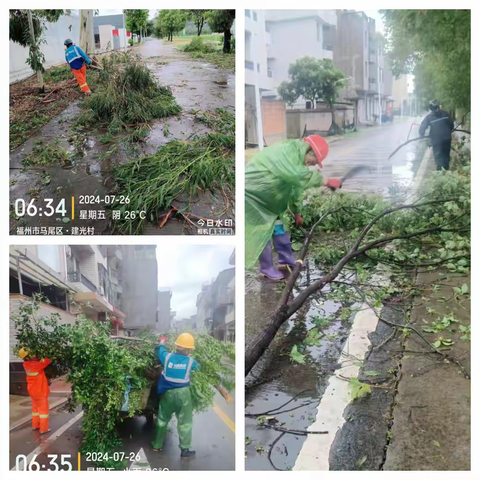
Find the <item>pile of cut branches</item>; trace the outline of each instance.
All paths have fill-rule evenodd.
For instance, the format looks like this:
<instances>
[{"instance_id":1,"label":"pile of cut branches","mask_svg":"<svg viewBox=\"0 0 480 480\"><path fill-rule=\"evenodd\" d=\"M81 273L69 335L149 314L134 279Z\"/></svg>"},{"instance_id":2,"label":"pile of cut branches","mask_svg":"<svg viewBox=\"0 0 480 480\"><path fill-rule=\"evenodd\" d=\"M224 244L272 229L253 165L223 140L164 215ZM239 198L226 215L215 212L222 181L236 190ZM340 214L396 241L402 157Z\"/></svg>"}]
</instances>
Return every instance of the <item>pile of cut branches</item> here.
<instances>
[{"instance_id":1,"label":"pile of cut branches","mask_svg":"<svg viewBox=\"0 0 480 480\"><path fill-rule=\"evenodd\" d=\"M114 134L120 132L122 128L136 126L147 123L155 119L163 118L180 113L181 108L176 102L170 88L166 86L160 86L151 70L135 56L125 54L121 55L112 55L102 60L102 68L99 72L97 81L92 95L86 97L82 105L84 111L79 120L80 124L96 126L107 125L109 133Z\"/></svg>"},{"instance_id":2,"label":"pile of cut branches","mask_svg":"<svg viewBox=\"0 0 480 480\"><path fill-rule=\"evenodd\" d=\"M430 270L443 268L452 273L466 274L470 269L471 184L469 151L457 143L451 171L432 172L422 187L422 191L414 195L407 191L397 191L395 197L388 199L372 196L338 192L334 194L311 192L304 198L302 215L306 229L296 230L290 221L294 248L299 251L299 258L303 261L307 255L315 260L323 275L306 287L295 292L294 288L301 271L300 263L295 267L288 279L277 306L264 330L247 347L245 358L247 375L274 338L280 326L297 312L311 295L348 297L351 302L359 302L381 307L383 301L393 292L401 292L413 297L417 293L413 285L407 279L410 271L420 268ZM387 273L392 284L387 288L372 287L369 281L374 275L379 273L379 269Z\"/></svg>"},{"instance_id":3,"label":"pile of cut branches","mask_svg":"<svg viewBox=\"0 0 480 480\"><path fill-rule=\"evenodd\" d=\"M219 131L184 141L174 140L161 147L157 153L131 161L117 168L113 173L114 183L113 192L122 195L129 195L130 201L129 205L114 204L111 209L120 211L123 220L125 211L146 211L147 216L144 220L138 216L134 219L116 221L116 227L122 234L141 234L147 221L156 222L165 211L170 209L173 201L182 194L197 195L199 191L213 191L226 186L230 188L234 185L235 173L234 151L235 147L235 122L232 114L221 108L214 113L204 113L198 120Z\"/></svg>"},{"instance_id":4,"label":"pile of cut branches","mask_svg":"<svg viewBox=\"0 0 480 480\"><path fill-rule=\"evenodd\" d=\"M113 331L109 322L91 321L82 315L78 316L74 324L62 324L60 315L39 316L40 297L34 297L32 301L21 305L17 314L12 318L15 324L17 345L13 350L16 355L20 347L25 347L31 355L40 358L46 357L52 359L52 365L47 368L46 373L50 378L64 374L72 389L69 405L71 411L80 404L84 413L82 424L83 437L81 451L111 453L121 444L115 427L122 419L121 408L125 401L124 393L130 387L128 398L128 416L141 412L142 393L152 386L152 380L157 378L159 370L156 350L158 333L148 330L141 331L135 341L112 337ZM212 404L214 395L213 387L223 386L228 390L234 387L234 371L224 365L224 358L234 359L234 346L230 343L221 342L204 333L190 332L195 336L196 347L193 356L200 364L200 369L192 373L191 384L193 408L195 412L205 411ZM174 351L174 340L179 332L165 332L169 339L167 349ZM102 462L103 467L112 462Z\"/></svg>"}]
</instances>

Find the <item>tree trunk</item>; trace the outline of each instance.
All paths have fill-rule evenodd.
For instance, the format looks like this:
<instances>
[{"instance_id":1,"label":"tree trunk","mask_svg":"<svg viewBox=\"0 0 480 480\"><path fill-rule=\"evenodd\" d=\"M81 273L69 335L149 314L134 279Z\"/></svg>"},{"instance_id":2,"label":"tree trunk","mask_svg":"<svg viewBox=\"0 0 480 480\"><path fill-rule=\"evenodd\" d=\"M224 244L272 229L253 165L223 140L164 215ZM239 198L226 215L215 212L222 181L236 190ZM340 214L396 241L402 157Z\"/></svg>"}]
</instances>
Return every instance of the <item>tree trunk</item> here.
<instances>
[{"instance_id":1,"label":"tree trunk","mask_svg":"<svg viewBox=\"0 0 480 480\"><path fill-rule=\"evenodd\" d=\"M232 35L230 29L224 31L224 38L223 49L223 53L230 53L231 47L231 39Z\"/></svg>"},{"instance_id":2,"label":"tree trunk","mask_svg":"<svg viewBox=\"0 0 480 480\"><path fill-rule=\"evenodd\" d=\"M202 20L197 23L197 36L200 36L203 28L204 21L205 20L201 19Z\"/></svg>"},{"instance_id":3,"label":"tree trunk","mask_svg":"<svg viewBox=\"0 0 480 480\"><path fill-rule=\"evenodd\" d=\"M80 47L87 55L95 53L95 46L93 24L93 10L80 10L80 21L79 44Z\"/></svg>"},{"instance_id":4,"label":"tree trunk","mask_svg":"<svg viewBox=\"0 0 480 480\"><path fill-rule=\"evenodd\" d=\"M284 306L272 316L268 325L255 339L247 348L245 354L245 376L247 376L260 358L273 340L280 327L288 318L288 306Z\"/></svg>"},{"instance_id":5,"label":"tree trunk","mask_svg":"<svg viewBox=\"0 0 480 480\"><path fill-rule=\"evenodd\" d=\"M29 27L30 39L30 45L34 45L35 43L35 36L33 22L31 10L27 10L27 15ZM38 71L36 72L38 84L39 82L40 91L43 92L45 91L42 72Z\"/></svg>"}]
</instances>

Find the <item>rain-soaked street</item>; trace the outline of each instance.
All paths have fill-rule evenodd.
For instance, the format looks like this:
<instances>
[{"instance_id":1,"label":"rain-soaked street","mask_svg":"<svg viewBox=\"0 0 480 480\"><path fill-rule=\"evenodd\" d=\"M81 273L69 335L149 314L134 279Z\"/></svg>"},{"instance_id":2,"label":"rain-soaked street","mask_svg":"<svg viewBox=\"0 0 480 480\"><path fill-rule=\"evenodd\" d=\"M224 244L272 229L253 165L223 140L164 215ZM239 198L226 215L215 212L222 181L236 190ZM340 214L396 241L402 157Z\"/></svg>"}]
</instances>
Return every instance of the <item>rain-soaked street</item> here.
<instances>
[{"instance_id":1,"label":"rain-soaked street","mask_svg":"<svg viewBox=\"0 0 480 480\"><path fill-rule=\"evenodd\" d=\"M213 407L206 412L194 415L192 449L196 451L196 456L181 460L175 416L171 420L168 433L162 451L154 452L151 443L154 432L154 425L149 425L144 417L137 417L124 420L117 430L124 446L116 452L121 452L118 459L127 460L129 471L142 470L146 471L207 470L235 470L235 401L227 403L221 395L216 393ZM26 461L29 466L35 460L39 465L39 470L55 470L54 463L60 467L60 457L65 463L61 470L68 470L68 461L72 470L87 470L96 468L88 455L78 453L81 444L82 434L81 430L82 412L78 410L70 414L58 407L50 410L50 423L51 433L40 437L38 431L32 431L29 420L18 428L10 432L10 470L24 470ZM52 455L57 455L56 460L52 460Z\"/></svg>"},{"instance_id":2,"label":"rain-soaked street","mask_svg":"<svg viewBox=\"0 0 480 480\"><path fill-rule=\"evenodd\" d=\"M352 318L341 314L343 307L351 306L323 300L318 296L313 296L280 330L272 344L246 379L246 469L278 469L283 470L298 469L309 453L300 453L307 436L286 434L258 424L265 421L258 414L272 416L274 424L285 429L305 430L321 417L322 413L317 409L332 376L338 367L341 358L348 357ZM403 148L389 161L388 156L399 145L409 138L418 137L418 126L413 118L407 118L379 127L373 127L351 135L330 144L329 154L324 164L325 177L342 177L353 167L360 165L367 166L369 170L345 182L342 190L388 195L394 185L411 186L426 150L426 141L414 142ZM246 273L246 345L262 331L276 305L283 287L282 283L277 284L260 278L256 271ZM293 346L302 342L308 330L316 326L322 334L321 345L306 347L307 360L304 365L290 361L290 352ZM307 256L306 266L295 288L303 288L318 278L321 272ZM335 469L348 469L344 458L340 453ZM328 450L317 454L325 457L328 466ZM383 454L383 444L378 449Z\"/></svg>"},{"instance_id":3,"label":"rain-soaked street","mask_svg":"<svg viewBox=\"0 0 480 480\"><path fill-rule=\"evenodd\" d=\"M94 195L103 198L108 195L112 184L111 174L115 167L139 156L154 153L162 145L175 139L184 140L209 131L206 125L195 120L195 113L203 111L214 111L219 107L235 113L235 77L233 73L200 60L193 60L166 41L148 38L144 43L133 48L134 53L140 55L147 65L154 73L160 84L171 88L176 101L183 109L178 116L170 117L152 122L150 132L145 141L131 146L121 136L112 144L102 144L98 139L107 132L103 129L74 131L72 127L81 111L78 100L43 127L38 133L10 153L10 202L12 206L17 199L25 199L27 206L33 198L40 209L33 216L26 215L17 221L12 213L10 220L10 232L15 235L17 227L37 227L45 230L49 227L63 227L63 234L80 233L72 231L73 227L81 227L85 233L88 228L93 228L93 234L111 234L110 227L104 204L93 204L78 205L81 195ZM222 220L234 218L233 203L226 198L234 198L234 191L218 194L204 191L193 197L178 197L172 205L181 210L188 206L191 212L198 216ZM40 140L45 144L57 141L62 148L70 152L76 150L74 163L70 167L52 166L30 166L25 169L21 163ZM162 229L149 223L144 233L156 235L195 233L184 221L169 220ZM49 198L54 199L54 206L61 199L66 199L67 217L65 224L58 215L46 216L43 202ZM79 210L87 211L94 210L95 214L86 213L86 218L79 219ZM75 219L71 214L71 197L75 198Z\"/></svg>"}]
</instances>

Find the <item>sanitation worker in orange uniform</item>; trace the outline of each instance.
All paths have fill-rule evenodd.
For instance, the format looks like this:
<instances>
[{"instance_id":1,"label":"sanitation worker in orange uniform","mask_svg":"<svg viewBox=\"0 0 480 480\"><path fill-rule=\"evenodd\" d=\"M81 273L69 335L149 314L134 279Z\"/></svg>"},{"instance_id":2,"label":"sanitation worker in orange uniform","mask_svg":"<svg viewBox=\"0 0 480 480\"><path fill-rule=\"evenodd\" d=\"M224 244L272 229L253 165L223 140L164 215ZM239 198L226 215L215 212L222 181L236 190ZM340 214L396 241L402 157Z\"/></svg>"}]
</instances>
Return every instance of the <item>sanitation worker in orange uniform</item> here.
<instances>
[{"instance_id":1,"label":"sanitation worker in orange uniform","mask_svg":"<svg viewBox=\"0 0 480 480\"><path fill-rule=\"evenodd\" d=\"M82 91L86 95L92 94L87 82L86 75L86 64L90 65L92 62L85 52L79 47L73 44L72 39L67 39L64 43L66 48L65 53L65 57Z\"/></svg>"},{"instance_id":2,"label":"sanitation worker in orange uniform","mask_svg":"<svg viewBox=\"0 0 480 480\"><path fill-rule=\"evenodd\" d=\"M41 434L49 432L49 411L48 398L50 391L44 369L52 362L47 358L39 360L37 358L29 356L28 351L23 348L19 351L19 356L24 361L23 365L26 372L28 387L27 385L28 392L32 400L32 427L34 430L39 429Z\"/></svg>"}]
</instances>

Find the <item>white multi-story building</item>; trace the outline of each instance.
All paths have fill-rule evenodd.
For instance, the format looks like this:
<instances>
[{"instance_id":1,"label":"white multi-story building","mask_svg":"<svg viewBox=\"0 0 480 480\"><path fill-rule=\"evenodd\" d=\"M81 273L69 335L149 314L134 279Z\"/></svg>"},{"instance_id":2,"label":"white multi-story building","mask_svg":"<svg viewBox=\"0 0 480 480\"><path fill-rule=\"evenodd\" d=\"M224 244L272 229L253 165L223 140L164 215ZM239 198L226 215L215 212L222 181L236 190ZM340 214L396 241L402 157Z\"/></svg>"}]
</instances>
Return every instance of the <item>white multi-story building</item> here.
<instances>
[{"instance_id":1,"label":"white multi-story building","mask_svg":"<svg viewBox=\"0 0 480 480\"><path fill-rule=\"evenodd\" d=\"M245 27L245 74L246 84L245 88L246 142L261 147L286 137L286 119L285 104L277 95L277 88L282 81L288 80L288 70L290 65L300 58L307 56L319 59L327 58L332 60L336 21L335 10L246 10ZM300 98L295 107L305 108L305 100ZM259 142L260 137L264 142Z\"/></svg>"}]
</instances>

